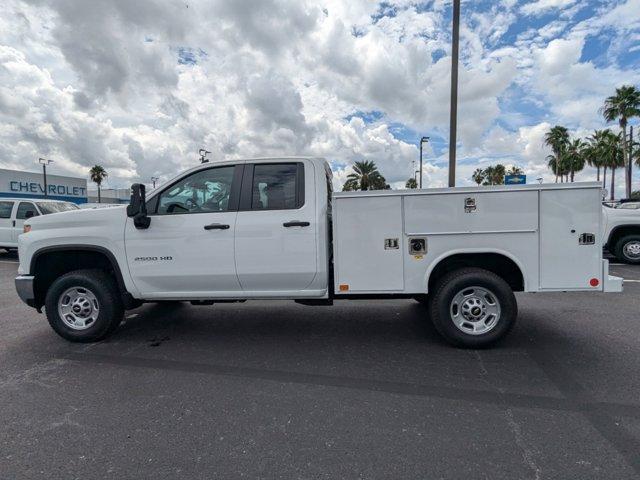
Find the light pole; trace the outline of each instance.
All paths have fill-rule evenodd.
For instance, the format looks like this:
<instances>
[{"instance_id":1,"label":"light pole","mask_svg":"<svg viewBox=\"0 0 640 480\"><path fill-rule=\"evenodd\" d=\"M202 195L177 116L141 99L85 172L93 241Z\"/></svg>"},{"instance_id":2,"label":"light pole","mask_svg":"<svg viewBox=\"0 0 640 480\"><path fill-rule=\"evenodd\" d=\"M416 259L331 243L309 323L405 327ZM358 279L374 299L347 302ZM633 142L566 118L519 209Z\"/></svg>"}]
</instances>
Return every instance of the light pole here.
<instances>
[{"instance_id":1,"label":"light pole","mask_svg":"<svg viewBox=\"0 0 640 480\"><path fill-rule=\"evenodd\" d=\"M43 168L44 189L44 196L46 197L48 196L48 192L46 172L46 166L54 162L53 161L53 160L41 158L37 159L42 166Z\"/></svg>"},{"instance_id":2,"label":"light pole","mask_svg":"<svg viewBox=\"0 0 640 480\"><path fill-rule=\"evenodd\" d=\"M160 179L157 177L152 176L151 179L153 187L154 190L156 187L156 182Z\"/></svg>"},{"instance_id":3,"label":"light pole","mask_svg":"<svg viewBox=\"0 0 640 480\"><path fill-rule=\"evenodd\" d=\"M628 178L629 180L626 186L627 190L627 198L631 198L631 194L633 190L632 186L633 180L633 140L634 142L633 135L633 126L630 126L629 140L628 145Z\"/></svg>"},{"instance_id":4,"label":"light pole","mask_svg":"<svg viewBox=\"0 0 640 480\"><path fill-rule=\"evenodd\" d=\"M424 143L428 143L430 137L424 136L420 138L420 159L419 180L419 188L422 189L422 185L423 155L423 145Z\"/></svg>"},{"instance_id":5,"label":"light pole","mask_svg":"<svg viewBox=\"0 0 640 480\"><path fill-rule=\"evenodd\" d=\"M458 74L459 52L459 35L460 13L460 0L453 0L452 31L452 59L451 82L450 119L449 159L449 187L455 187L456 152L457 130L457 111L458 89Z\"/></svg>"}]
</instances>

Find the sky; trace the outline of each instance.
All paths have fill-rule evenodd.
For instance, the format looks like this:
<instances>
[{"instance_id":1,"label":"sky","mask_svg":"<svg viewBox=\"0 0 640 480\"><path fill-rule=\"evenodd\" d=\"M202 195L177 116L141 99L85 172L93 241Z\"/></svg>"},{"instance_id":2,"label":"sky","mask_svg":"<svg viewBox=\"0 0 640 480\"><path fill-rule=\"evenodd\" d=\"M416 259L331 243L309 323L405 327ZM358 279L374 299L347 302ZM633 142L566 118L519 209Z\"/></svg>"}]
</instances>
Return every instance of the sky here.
<instances>
[{"instance_id":1,"label":"sky","mask_svg":"<svg viewBox=\"0 0 640 480\"><path fill-rule=\"evenodd\" d=\"M212 159L291 155L323 156L332 164L335 186L340 189L354 161L373 160L393 188L401 188L417 167L419 139L423 134L432 138L424 153L423 180L426 188L447 185L451 51L451 1L281 0L50 0L5 0L0 15L0 167L37 172L37 157L53 158L50 173L87 177L92 165L100 164L109 172L106 188L123 188L136 181L149 183L152 176L165 181L198 162L198 149L207 148ZM530 181L555 179L547 167L544 133L554 124L566 125L574 136L582 137L607 126L599 110L605 98L625 83L640 86L640 1L520 0L462 1L461 22L457 185L470 185L472 171L498 162L523 168ZM595 180L595 171L587 169L576 176L576 180ZM634 190L640 188L638 173Z\"/></svg>"}]
</instances>

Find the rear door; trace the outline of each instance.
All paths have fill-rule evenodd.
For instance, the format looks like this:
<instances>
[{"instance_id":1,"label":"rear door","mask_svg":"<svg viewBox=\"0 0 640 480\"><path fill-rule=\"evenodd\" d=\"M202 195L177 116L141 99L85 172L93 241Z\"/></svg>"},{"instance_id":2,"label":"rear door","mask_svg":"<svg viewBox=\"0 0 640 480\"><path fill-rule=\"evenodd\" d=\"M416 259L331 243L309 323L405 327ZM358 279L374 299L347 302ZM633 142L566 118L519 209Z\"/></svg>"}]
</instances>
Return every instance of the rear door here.
<instances>
[{"instance_id":1,"label":"rear door","mask_svg":"<svg viewBox=\"0 0 640 480\"><path fill-rule=\"evenodd\" d=\"M18 237L23 231L24 223L26 219L34 217L40 215L35 205L31 202L21 201L18 205L15 217L14 225L12 235L13 241L17 243Z\"/></svg>"},{"instance_id":2,"label":"rear door","mask_svg":"<svg viewBox=\"0 0 640 480\"><path fill-rule=\"evenodd\" d=\"M0 247L5 246L14 246L15 242L13 239L13 228L14 221L12 218L12 213L14 206L14 201L0 201Z\"/></svg>"},{"instance_id":3,"label":"rear door","mask_svg":"<svg viewBox=\"0 0 640 480\"><path fill-rule=\"evenodd\" d=\"M236 224L235 251L238 276L243 292L273 292L300 291L308 288L317 273L317 249L316 238L317 228L315 189L315 176L312 163L304 161L278 161L267 163L246 164L243 179L241 201Z\"/></svg>"}]
</instances>

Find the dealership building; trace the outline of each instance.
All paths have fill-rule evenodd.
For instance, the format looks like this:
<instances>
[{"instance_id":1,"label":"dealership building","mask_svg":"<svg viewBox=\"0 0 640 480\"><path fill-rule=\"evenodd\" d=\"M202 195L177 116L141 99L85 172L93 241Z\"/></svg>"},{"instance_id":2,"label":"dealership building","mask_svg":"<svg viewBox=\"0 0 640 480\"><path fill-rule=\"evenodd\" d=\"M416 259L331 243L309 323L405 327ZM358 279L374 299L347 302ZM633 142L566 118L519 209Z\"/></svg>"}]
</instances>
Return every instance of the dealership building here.
<instances>
[{"instance_id":1,"label":"dealership building","mask_svg":"<svg viewBox=\"0 0 640 480\"><path fill-rule=\"evenodd\" d=\"M28 172L4 169L0 169L0 198L47 198L57 200L70 201L76 203L85 203L88 201L87 180L83 178L71 177L47 174L47 196L45 192L44 178L42 172Z\"/></svg>"}]
</instances>

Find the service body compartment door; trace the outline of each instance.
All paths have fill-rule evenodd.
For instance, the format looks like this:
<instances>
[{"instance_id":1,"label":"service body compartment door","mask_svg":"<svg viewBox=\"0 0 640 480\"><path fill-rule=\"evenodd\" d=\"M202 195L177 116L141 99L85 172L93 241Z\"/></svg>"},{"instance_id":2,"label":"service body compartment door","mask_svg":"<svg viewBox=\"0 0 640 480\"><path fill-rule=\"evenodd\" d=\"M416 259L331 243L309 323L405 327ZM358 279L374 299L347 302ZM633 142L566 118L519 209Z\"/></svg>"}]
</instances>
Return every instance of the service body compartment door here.
<instances>
[{"instance_id":1,"label":"service body compartment door","mask_svg":"<svg viewBox=\"0 0 640 480\"><path fill-rule=\"evenodd\" d=\"M595 188L573 189L540 190L540 254L541 258L540 281L540 289L587 289L596 287L590 285L590 280L596 278L602 284L602 239L600 226L601 216L601 189Z\"/></svg>"},{"instance_id":2,"label":"service body compartment door","mask_svg":"<svg viewBox=\"0 0 640 480\"><path fill-rule=\"evenodd\" d=\"M391 293L404 290L403 259L403 252L407 247L402 231L402 196L364 196L362 197L337 197L334 201L334 244L336 293L384 292ZM348 290L341 290L339 285L348 285Z\"/></svg>"}]
</instances>

